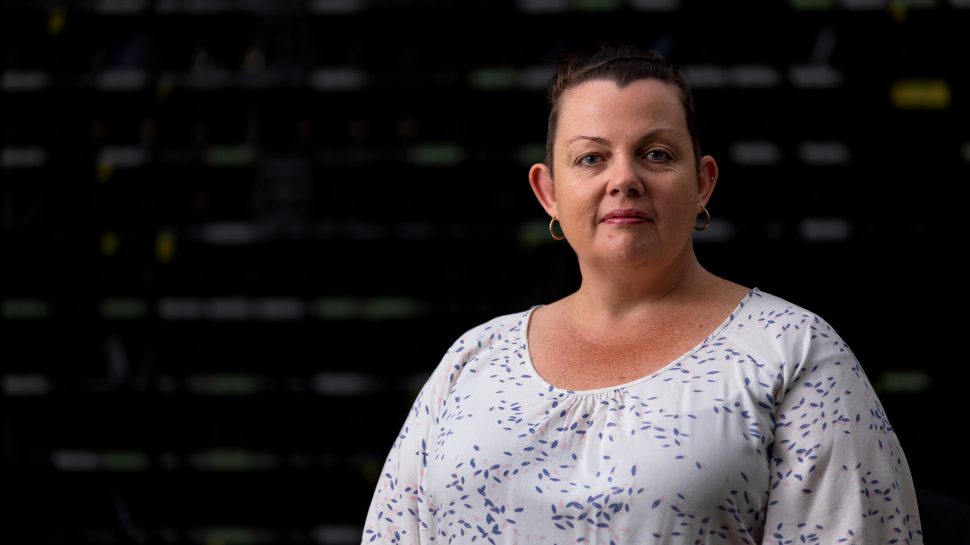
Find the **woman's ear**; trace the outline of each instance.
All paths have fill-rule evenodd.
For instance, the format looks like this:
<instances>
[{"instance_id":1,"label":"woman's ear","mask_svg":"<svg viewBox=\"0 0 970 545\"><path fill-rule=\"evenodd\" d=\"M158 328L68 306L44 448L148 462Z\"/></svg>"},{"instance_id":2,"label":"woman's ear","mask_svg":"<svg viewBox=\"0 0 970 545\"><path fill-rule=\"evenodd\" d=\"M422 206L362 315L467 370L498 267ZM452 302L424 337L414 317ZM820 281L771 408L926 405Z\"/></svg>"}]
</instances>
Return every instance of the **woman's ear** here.
<instances>
[{"instance_id":1,"label":"woman's ear","mask_svg":"<svg viewBox=\"0 0 970 545\"><path fill-rule=\"evenodd\" d=\"M713 157L706 155L701 158L701 168L698 177L698 197L700 205L705 206L709 200L714 189L719 172L718 166Z\"/></svg>"},{"instance_id":2,"label":"woman's ear","mask_svg":"<svg viewBox=\"0 0 970 545\"><path fill-rule=\"evenodd\" d=\"M544 163L536 163L530 168L529 175L530 186L541 204L550 217L557 216L557 207L555 197L555 189L550 170Z\"/></svg>"}]
</instances>

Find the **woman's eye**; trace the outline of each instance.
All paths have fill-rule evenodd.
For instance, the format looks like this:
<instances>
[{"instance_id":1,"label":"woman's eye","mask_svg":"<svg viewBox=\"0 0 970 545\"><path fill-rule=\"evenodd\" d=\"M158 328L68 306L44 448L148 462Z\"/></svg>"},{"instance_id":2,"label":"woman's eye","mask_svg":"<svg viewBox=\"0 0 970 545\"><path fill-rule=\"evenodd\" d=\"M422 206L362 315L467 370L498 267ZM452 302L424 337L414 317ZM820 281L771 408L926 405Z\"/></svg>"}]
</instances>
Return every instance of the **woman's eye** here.
<instances>
[{"instance_id":1,"label":"woman's eye","mask_svg":"<svg viewBox=\"0 0 970 545\"><path fill-rule=\"evenodd\" d=\"M581 157L579 161L581 165L586 166L591 166L594 165L585 160L591 158L596 160L597 156L595 155L585 155Z\"/></svg>"},{"instance_id":2,"label":"woman's eye","mask_svg":"<svg viewBox=\"0 0 970 545\"><path fill-rule=\"evenodd\" d=\"M669 158L669 155L665 151L657 149L647 151L647 157L656 160L665 160Z\"/></svg>"}]
</instances>

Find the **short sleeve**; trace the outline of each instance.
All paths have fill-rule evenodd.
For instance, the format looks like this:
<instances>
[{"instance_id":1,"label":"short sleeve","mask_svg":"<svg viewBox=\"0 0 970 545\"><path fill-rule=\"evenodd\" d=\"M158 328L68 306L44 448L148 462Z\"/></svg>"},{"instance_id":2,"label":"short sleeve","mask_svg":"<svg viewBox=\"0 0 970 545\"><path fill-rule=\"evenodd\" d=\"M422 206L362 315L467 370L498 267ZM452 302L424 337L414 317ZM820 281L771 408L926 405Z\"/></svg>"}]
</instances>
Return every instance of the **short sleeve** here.
<instances>
[{"instance_id":1,"label":"short sleeve","mask_svg":"<svg viewBox=\"0 0 970 545\"><path fill-rule=\"evenodd\" d=\"M797 362L781 396L776 401L774 436L770 450L770 478L763 544L797 544L806 543L850 545L923 544L923 539L914 485L905 455L884 410L859 362L849 348L827 323L819 321L812 328L812 338L801 362Z\"/></svg>"},{"instance_id":2,"label":"short sleeve","mask_svg":"<svg viewBox=\"0 0 970 545\"><path fill-rule=\"evenodd\" d=\"M366 518L361 544L371 543L409 545L424 543L421 534L429 528L422 520L424 474L427 467L427 458L434 428L455 374L455 358L464 350L464 336L453 344L449 349L417 395L400 431L391 448L382 469Z\"/></svg>"}]
</instances>

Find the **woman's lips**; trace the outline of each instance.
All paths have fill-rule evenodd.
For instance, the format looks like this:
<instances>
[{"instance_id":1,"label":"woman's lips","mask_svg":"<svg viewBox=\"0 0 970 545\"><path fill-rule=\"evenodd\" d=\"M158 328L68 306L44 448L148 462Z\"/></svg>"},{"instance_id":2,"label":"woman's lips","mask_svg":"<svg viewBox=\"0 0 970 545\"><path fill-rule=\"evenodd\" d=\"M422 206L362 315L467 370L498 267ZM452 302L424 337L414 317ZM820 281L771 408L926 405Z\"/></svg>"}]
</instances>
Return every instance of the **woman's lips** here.
<instances>
[{"instance_id":1,"label":"woman's lips","mask_svg":"<svg viewBox=\"0 0 970 545\"><path fill-rule=\"evenodd\" d=\"M602 221L608 221L616 219L633 220L640 220L638 221L627 221L615 222L611 221L611 223L641 223L649 218L645 212L635 208L621 209L617 208L609 212Z\"/></svg>"},{"instance_id":2,"label":"woman's lips","mask_svg":"<svg viewBox=\"0 0 970 545\"><path fill-rule=\"evenodd\" d=\"M646 219L637 217L616 217L603 220L604 223L623 224L633 224L644 223L650 221Z\"/></svg>"}]
</instances>

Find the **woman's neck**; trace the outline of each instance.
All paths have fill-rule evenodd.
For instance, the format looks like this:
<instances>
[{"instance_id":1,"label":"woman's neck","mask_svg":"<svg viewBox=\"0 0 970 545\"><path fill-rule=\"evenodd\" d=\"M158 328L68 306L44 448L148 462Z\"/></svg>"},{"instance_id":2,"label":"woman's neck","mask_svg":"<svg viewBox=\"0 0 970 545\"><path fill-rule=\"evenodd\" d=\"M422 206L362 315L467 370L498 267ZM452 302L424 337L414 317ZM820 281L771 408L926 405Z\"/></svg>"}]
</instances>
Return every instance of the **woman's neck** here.
<instances>
[{"instance_id":1,"label":"woman's neck","mask_svg":"<svg viewBox=\"0 0 970 545\"><path fill-rule=\"evenodd\" d=\"M650 269L624 269L614 266L602 267L584 271L582 284L576 292L567 297L567 305L570 315L594 323L602 324L651 321L658 319L677 309L681 309L710 289L719 279L700 265L691 250L684 259L676 261L665 267L654 267Z\"/></svg>"}]
</instances>

